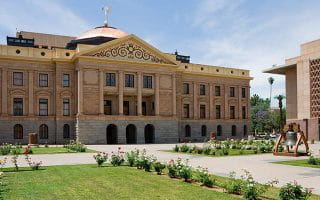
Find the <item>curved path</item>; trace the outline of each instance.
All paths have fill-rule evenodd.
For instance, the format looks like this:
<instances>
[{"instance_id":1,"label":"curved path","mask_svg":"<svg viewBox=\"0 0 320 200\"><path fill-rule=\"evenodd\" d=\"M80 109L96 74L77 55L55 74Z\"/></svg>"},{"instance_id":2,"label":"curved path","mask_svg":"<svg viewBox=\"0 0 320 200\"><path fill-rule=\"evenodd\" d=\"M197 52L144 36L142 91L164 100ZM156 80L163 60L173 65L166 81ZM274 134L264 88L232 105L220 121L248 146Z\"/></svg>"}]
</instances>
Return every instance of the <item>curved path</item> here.
<instances>
[{"instance_id":1,"label":"curved path","mask_svg":"<svg viewBox=\"0 0 320 200\"><path fill-rule=\"evenodd\" d=\"M305 159L305 157L297 157L299 158L290 157L274 156L271 154L264 154L244 156L214 157L201 156L178 153L173 153L158 151L161 150L168 150L173 148L175 144L154 144L150 145L88 145L88 148L99 151L104 151L110 153L117 150L119 146L125 151L129 151L136 148L139 149L146 148L148 154L152 154L157 157L160 161L166 162L172 159L176 159L179 157L183 159L189 159L189 163L194 167L200 166L205 167L213 174L223 176L227 176L231 171L235 171L239 175L243 174L243 169L248 170L253 176L255 180L262 183L277 179L279 182L278 186L282 186L286 183L296 181L305 187L313 188L313 193L320 194L320 169L274 164L272 162L288 160ZM89 164L95 163L93 157L94 153L70 153L68 154L49 154L31 155L32 161L42 161L46 166L55 165ZM20 166L27 166L23 156L20 156L19 161ZM311 146L314 150L319 149L320 145L319 143ZM7 167L12 166L11 162L8 162ZM2 155L0 159L4 159Z\"/></svg>"}]
</instances>

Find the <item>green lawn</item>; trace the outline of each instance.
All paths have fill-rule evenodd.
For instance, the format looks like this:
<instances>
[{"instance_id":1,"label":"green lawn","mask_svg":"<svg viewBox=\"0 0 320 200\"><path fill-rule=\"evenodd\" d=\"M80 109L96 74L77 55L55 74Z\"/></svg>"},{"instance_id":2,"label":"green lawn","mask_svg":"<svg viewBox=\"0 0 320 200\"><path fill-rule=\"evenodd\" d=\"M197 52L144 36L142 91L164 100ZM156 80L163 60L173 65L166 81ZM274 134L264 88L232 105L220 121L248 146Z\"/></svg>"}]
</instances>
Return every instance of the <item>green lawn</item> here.
<instances>
[{"instance_id":1,"label":"green lawn","mask_svg":"<svg viewBox=\"0 0 320 200\"><path fill-rule=\"evenodd\" d=\"M92 153L96 152L96 151L89 149L86 150L86 152L78 152L62 147L32 147L33 154L51 154L68 153ZM22 148L21 154L22 153L23 153L25 149L26 148Z\"/></svg>"},{"instance_id":2,"label":"green lawn","mask_svg":"<svg viewBox=\"0 0 320 200\"><path fill-rule=\"evenodd\" d=\"M29 168L23 168L18 172L13 172L12 169L5 169L5 175L3 180L6 184L4 192L4 199L10 199L14 200L25 199L44 199L48 200L53 199L73 199L138 199L168 199L172 200L207 199L219 199L223 200L244 199L240 196L232 195L202 187L196 184L186 183L181 180L171 179L167 175L159 176L152 172L147 172L126 166L114 167L109 166L100 168L95 165L75 165L71 166L59 166L43 167L37 171L30 171ZM262 199L274 200L278 199L279 188L271 188L265 194ZM228 178L214 176L218 185ZM319 199L319 196L313 196L309 199L314 200Z\"/></svg>"},{"instance_id":3,"label":"green lawn","mask_svg":"<svg viewBox=\"0 0 320 200\"><path fill-rule=\"evenodd\" d=\"M290 161L285 161L275 162L273 163L280 164L288 165L297 166L307 167L314 168L320 168L320 165L314 165L308 164L308 160L294 160Z\"/></svg>"},{"instance_id":4,"label":"green lawn","mask_svg":"<svg viewBox=\"0 0 320 200\"><path fill-rule=\"evenodd\" d=\"M258 151L259 152L255 154L254 151L255 150L243 150L243 154L240 154L240 150L238 149L230 149L228 155L223 155L219 153L222 150L218 150L215 155L208 155L203 153L201 154L196 153L182 152L177 152L173 150L160 150L164 152L179 153L194 155L205 156L215 157L230 156L235 156L250 155L254 155L261 154L263 154Z\"/></svg>"},{"instance_id":5,"label":"green lawn","mask_svg":"<svg viewBox=\"0 0 320 200\"><path fill-rule=\"evenodd\" d=\"M186 183L180 180L172 180L166 176L159 176L155 174L146 172L125 166L119 167L105 167L99 168L95 165L79 165L77 166L65 166L45 167L38 171L7 172L4 179L7 185L4 194L4 199L10 199L14 200L23 199L54 199L110 199L176 199L223 199L225 200L240 199L240 197L207 189L194 184Z\"/></svg>"}]
</instances>

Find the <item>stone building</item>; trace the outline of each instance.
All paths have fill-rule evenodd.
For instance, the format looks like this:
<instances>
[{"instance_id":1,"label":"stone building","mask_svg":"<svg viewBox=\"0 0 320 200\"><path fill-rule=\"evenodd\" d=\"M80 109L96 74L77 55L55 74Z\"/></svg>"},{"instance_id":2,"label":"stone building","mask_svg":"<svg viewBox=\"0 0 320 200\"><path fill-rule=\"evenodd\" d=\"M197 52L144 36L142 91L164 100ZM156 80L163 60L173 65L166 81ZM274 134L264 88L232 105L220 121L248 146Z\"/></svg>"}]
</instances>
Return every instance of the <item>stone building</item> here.
<instances>
[{"instance_id":1,"label":"stone building","mask_svg":"<svg viewBox=\"0 0 320 200\"><path fill-rule=\"evenodd\" d=\"M275 66L269 69L264 70L265 73L269 73L285 75L286 91L286 112L287 122L295 122L300 124L301 128L306 134L309 140L313 139L320 140L320 40L315 40L301 45L300 50L300 55L296 57L290 58L285 60L285 64L280 66Z\"/></svg>"},{"instance_id":2,"label":"stone building","mask_svg":"<svg viewBox=\"0 0 320 200\"><path fill-rule=\"evenodd\" d=\"M209 137L209 132L215 132L218 138L242 138L248 134L250 123L249 117L250 77L248 70L196 64L190 63L190 57L181 55L164 53L149 44L136 36L105 25L88 31L77 37L72 37L26 32L18 32L16 37L7 37L7 45L0 45L0 142L21 143L27 143L29 133L35 132L39 134L39 143L64 143L72 139L88 144L159 143L169 143L181 141L202 141Z\"/></svg>"}]
</instances>

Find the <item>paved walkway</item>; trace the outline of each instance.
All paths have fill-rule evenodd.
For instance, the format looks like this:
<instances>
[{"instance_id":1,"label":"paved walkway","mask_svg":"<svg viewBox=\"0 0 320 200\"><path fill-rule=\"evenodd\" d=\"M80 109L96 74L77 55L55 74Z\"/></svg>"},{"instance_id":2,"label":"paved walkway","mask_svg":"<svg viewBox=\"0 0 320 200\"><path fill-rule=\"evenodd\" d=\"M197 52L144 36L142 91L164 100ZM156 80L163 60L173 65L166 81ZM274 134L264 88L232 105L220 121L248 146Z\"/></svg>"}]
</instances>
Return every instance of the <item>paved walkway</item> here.
<instances>
[{"instance_id":1,"label":"paved walkway","mask_svg":"<svg viewBox=\"0 0 320 200\"><path fill-rule=\"evenodd\" d=\"M122 147L126 152L136 148L141 149L146 148L148 154L153 154L161 161L165 162L171 159L176 159L179 157L183 159L189 159L192 166L195 167L200 166L208 168L211 173L222 176L227 176L231 171L235 171L239 175L243 173L243 169L250 171L255 179L259 182L264 183L276 179L279 181L279 187L286 183L296 181L305 187L314 188L313 193L320 194L320 169L274 164L272 162L288 160L305 159L305 157L297 157L299 158L289 157L274 156L271 154L264 154L244 156L240 156L218 157L216 158L204 156L191 155L178 153L173 153L158 151L161 150L173 149L174 144L154 144L152 145L88 145L88 148L99 151L103 151L107 152L116 151L118 147ZM91 164L95 162L93 158L94 153L79 153L73 154L63 154L31 155L33 161L43 161L44 165L48 166L53 165ZM310 145L314 152L319 153L320 145L319 143L315 145ZM27 166L23 156L20 156L19 162L21 166ZM12 166L10 161L7 166ZM0 159L4 159L1 156Z\"/></svg>"}]
</instances>

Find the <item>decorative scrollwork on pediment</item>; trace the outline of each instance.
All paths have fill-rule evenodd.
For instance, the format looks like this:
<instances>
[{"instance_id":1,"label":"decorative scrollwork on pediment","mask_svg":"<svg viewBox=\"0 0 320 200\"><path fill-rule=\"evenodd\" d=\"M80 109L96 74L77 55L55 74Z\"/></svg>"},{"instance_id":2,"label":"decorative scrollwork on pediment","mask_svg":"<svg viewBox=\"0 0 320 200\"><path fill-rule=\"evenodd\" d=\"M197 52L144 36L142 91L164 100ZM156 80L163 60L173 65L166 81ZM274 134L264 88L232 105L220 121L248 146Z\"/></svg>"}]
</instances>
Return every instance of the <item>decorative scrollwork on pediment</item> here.
<instances>
[{"instance_id":1,"label":"decorative scrollwork on pediment","mask_svg":"<svg viewBox=\"0 0 320 200\"><path fill-rule=\"evenodd\" d=\"M10 89L9 92L10 95L26 95L26 90L24 89L17 89L13 88L15 89Z\"/></svg>"},{"instance_id":2,"label":"decorative scrollwork on pediment","mask_svg":"<svg viewBox=\"0 0 320 200\"><path fill-rule=\"evenodd\" d=\"M152 62L156 63L171 64L167 61L157 56L146 50L140 46L132 42L127 42L129 43L124 43L116 47L115 47L108 49L102 50L98 52L92 54L89 56L100 57L104 57L108 58L112 57L114 58L118 57L131 60L139 60Z\"/></svg>"}]
</instances>

